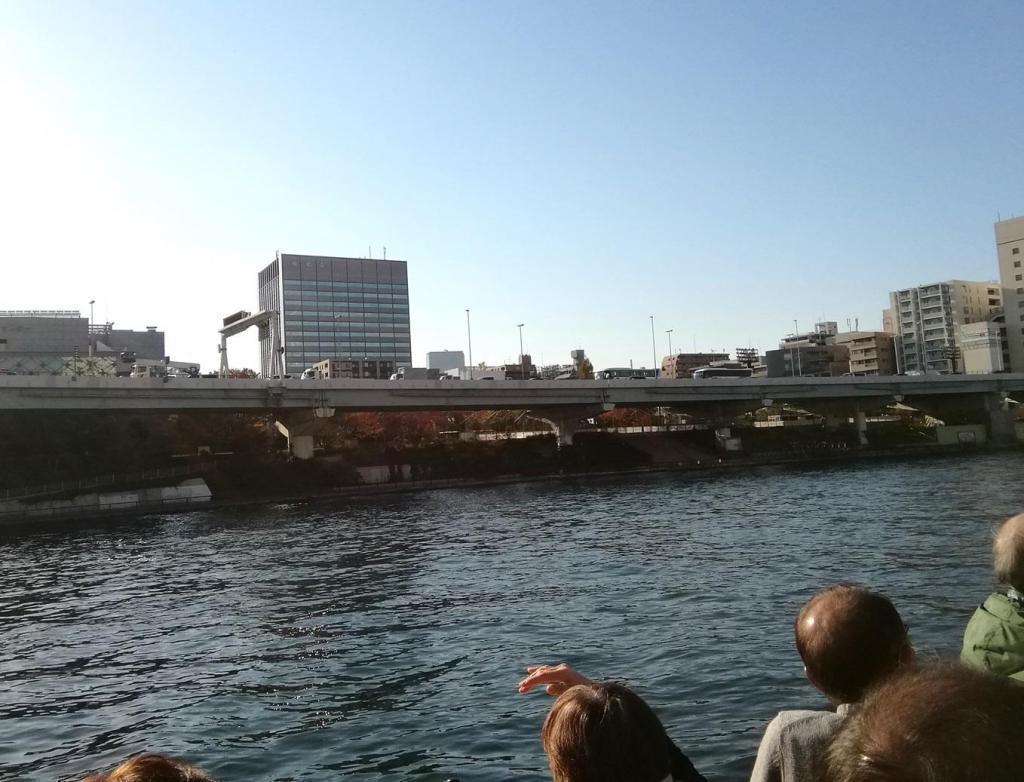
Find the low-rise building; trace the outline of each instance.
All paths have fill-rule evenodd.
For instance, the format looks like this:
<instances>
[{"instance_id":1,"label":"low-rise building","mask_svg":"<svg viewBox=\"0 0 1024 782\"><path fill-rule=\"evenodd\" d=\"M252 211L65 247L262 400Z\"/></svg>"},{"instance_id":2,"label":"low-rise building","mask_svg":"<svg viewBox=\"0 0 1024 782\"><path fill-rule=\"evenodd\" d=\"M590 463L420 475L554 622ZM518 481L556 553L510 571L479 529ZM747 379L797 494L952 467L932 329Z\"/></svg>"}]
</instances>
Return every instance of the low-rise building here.
<instances>
[{"instance_id":1,"label":"low-rise building","mask_svg":"<svg viewBox=\"0 0 1024 782\"><path fill-rule=\"evenodd\" d=\"M314 364L312 368L317 379L364 379L387 380L396 370L395 361L390 359L370 358L328 358Z\"/></svg>"},{"instance_id":2,"label":"low-rise building","mask_svg":"<svg viewBox=\"0 0 1024 782\"><path fill-rule=\"evenodd\" d=\"M810 332L798 333L787 335L781 339L779 345L780 349L785 349L811 345L822 345L831 344L838 331L837 323L833 321L824 321L815 324L814 330Z\"/></svg>"},{"instance_id":3,"label":"low-rise building","mask_svg":"<svg viewBox=\"0 0 1024 782\"><path fill-rule=\"evenodd\" d=\"M152 326L142 331L113 328L114 323L92 324L76 310L16 310L0 312L0 372L37 375L128 375L136 359L165 360L164 333Z\"/></svg>"},{"instance_id":4,"label":"low-rise building","mask_svg":"<svg viewBox=\"0 0 1024 782\"><path fill-rule=\"evenodd\" d=\"M459 374L460 379L465 380L489 380L502 381L506 379L505 370L505 366L495 366L483 364L474 367L468 367L462 370Z\"/></svg>"},{"instance_id":5,"label":"low-rise building","mask_svg":"<svg viewBox=\"0 0 1024 782\"><path fill-rule=\"evenodd\" d=\"M884 332L853 331L836 334L833 339L836 346L845 346L848 350L848 372L857 375L893 375L897 373L894 335Z\"/></svg>"},{"instance_id":6,"label":"low-rise building","mask_svg":"<svg viewBox=\"0 0 1024 782\"><path fill-rule=\"evenodd\" d=\"M505 379L510 380L527 380L537 376L537 370L532 361L532 356L529 354L520 355L520 363L504 365L505 375Z\"/></svg>"},{"instance_id":7,"label":"low-rise building","mask_svg":"<svg viewBox=\"0 0 1024 782\"><path fill-rule=\"evenodd\" d=\"M1000 315L989 321L966 324L960 327L960 338L961 352L958 370L965 374L988 374L1006 371L1009 365L1009 347L1007 343L1005 317Z\"/></svg>"},{"instance_id":8,"label":"low-rise building","mask_svg":"<svg viewBox=\"0 0 1024 782\"><path fill-rule=\"evenodd\" d=\"M442 372L454 371L456 373L465 367L465 360L463 351L456 351L445 350L441 351L431 351L427 353L427 368L436 369Z\"/></svg>"},{"instance_id":9,"label":"low-rise building","mask_svg":"<svg viewBox=\"0 0 1024 782\"><path fill-rule=\"evenodd\" d=\"M765 352L767 377L822 377L841 376L849 372L849 351L845 345L829 345L803 344Z\"/></svg>"}]
</instances>

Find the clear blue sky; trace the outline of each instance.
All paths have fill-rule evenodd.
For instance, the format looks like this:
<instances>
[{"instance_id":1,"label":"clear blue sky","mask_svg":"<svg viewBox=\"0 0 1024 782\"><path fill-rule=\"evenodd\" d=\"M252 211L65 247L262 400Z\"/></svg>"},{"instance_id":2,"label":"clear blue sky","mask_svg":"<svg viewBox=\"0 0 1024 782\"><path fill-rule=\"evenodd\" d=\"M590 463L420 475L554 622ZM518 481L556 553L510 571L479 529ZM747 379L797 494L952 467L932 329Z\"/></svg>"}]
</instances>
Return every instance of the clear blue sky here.
<instances>
[{"instance_id":1,"label":"clear blue sky","mask_svg":"<svg viewBox=\"0 0 1024 782\"><path fill-rule=\"evenodd\" d=\"M655 315L659 357L667 351L666 328L677 348L773 347L781 335L821 317L878 328L889 290L941 279L997 277L992 221L1024 212L1024 6L1019 3L627 2L114 3L29 1L0 4L0 238L4 253L0 308L96 308L96 317L126 327L161 326L173 357L216 366L216 330L223 314L256 306L256 272L279 251L358 256L380 252L409 261L414 358L434 349L465 349L465 307L472 307L474 359L515 360L520 321L535 361L566 362L571 348L584 347L599 366L652 363L649 314ZM236 339L231 364L257 364L255 333Z\"/></svg>"}]
</instances>

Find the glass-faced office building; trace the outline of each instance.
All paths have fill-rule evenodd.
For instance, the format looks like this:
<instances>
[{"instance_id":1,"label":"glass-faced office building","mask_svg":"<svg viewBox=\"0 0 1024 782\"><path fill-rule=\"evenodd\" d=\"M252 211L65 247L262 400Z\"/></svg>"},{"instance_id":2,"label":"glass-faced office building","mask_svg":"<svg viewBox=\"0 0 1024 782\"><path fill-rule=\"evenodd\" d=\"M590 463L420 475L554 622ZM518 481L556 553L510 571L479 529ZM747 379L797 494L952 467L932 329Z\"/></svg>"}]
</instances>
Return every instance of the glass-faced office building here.
<instances>
[{"instance_id":1,"label":"glass-faced office building","mask_svg":"<svg viewBox=\"0 0 1024 782\"><path fill-rule=\"evenodd\" d=\"M285 372L296 376L321 361L329 358L390 360L396 367L412 365L407 267L405 261L361 259L282 254L259 273L259 309L278 311ZM264 377L271 376L272 343L269 329L261 329L261 370Z\"/></svg>"}]
</instances>

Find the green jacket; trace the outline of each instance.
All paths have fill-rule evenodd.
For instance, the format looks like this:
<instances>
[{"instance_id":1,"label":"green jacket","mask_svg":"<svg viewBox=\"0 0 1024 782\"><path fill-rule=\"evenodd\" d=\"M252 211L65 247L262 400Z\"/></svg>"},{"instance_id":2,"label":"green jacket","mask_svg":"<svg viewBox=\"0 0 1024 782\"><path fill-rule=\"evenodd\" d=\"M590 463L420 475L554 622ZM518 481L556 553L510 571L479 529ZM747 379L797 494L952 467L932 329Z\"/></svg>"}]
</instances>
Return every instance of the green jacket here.
<instances>
[{"instance_id":1,"label":"green jacket","mask_svg":"<svg viewBox=\"0 0 1024 782\"><path fill-rule=\"evenodd\" d=\"M965 631L961 660L969 666L1024 681L1024 617L1004 594L994 593L976 610Z\"/></svg>"}]
</instances>

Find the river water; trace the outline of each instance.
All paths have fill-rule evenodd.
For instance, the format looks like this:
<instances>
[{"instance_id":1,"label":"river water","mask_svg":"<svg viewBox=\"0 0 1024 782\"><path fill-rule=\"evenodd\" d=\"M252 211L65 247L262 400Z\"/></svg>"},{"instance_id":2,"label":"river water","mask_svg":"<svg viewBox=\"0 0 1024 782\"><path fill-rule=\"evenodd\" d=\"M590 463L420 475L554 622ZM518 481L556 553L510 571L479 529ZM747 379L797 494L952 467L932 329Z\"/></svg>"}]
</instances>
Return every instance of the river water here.
<instances>
[{"instance_id":1,"label":"river water","mask_svg":"<svg viewBox=\"0 0 1024 782\"><path fill-rule=\"evenodd\" d=\"M892 596L925 655L955 655L969 614L992 587L989 565L990 526L1024 506L1024 453L1004 453L822 468L761 468L743 472L678 474L430 492L326 506L296 505L181 514L37 529L0 529L0 777L14 779L73 779L147 747L185 755L226 781L360 779L542 780L548 778L537 735L550 698L540 692L519 696L515 686L528 663L567 659L592 676L622 679L648 698L673 737L710 779L742 780L749 772L762 728L779 708L820 707L823 701L804 681L790 631L796 609L817 587L840 580L858 580Z\"/></svg>"}]
</instances>

